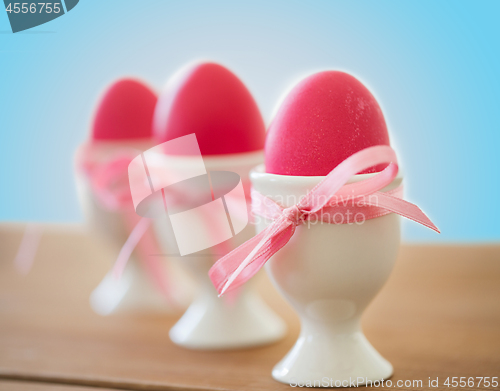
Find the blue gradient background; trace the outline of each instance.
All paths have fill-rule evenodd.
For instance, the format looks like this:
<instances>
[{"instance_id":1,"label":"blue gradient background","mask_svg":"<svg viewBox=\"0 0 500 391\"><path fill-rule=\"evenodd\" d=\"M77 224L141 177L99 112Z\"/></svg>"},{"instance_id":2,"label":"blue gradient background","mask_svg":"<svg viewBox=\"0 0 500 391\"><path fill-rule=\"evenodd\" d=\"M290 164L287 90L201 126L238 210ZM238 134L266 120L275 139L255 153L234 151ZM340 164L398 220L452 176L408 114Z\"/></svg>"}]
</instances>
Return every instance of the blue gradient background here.
<instances>
[{"instance_id":1,"label":"blue gradient background","mask_svg":"<svg viewBox=\"0 0 500 391\"><path fill-rule=\"evenodd\" d=\"M82 222L75 194L72 171L72 159L75 148L86 138L96 97L108 82L123 75L137 75L160 89L169 76L182 65L195 59L206 58L222 62L236 72L253 92L268 124L280 96L297 80L315 70L340 69L352 73L368 85L382 106L405 173L407 199L420 205L442 230L441 236L411 222L404 222L404 240L409 241L495 241L500 239L500 217L498 173L500 166L499 90L500 86L500 1L460 1L446 2L424 1L262 1L242 2L226 1L82 0L71 12L49 23L21 33L11 34L5 10L0 10L0 180L0 220Z\"/></svg>"}]
</instances>

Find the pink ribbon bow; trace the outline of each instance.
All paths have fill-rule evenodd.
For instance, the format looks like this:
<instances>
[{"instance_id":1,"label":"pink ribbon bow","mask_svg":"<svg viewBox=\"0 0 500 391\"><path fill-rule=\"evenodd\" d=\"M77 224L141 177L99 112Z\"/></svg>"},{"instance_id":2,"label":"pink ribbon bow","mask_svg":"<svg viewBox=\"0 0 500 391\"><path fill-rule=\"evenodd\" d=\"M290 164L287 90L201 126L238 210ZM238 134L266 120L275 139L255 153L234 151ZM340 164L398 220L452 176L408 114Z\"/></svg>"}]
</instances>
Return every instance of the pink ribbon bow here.
<instances>
[{"instance_id":1,"label":"pink ribbon bow","mask_svg":"<svg viewBox=\"0 0 500 391\"><path fill-rule=\"evenodd\" d=\"M128 165L137 154L135 150L123 151L107 161L100 163L90 162L89 158L92 153L92 148L88 147L83 150L80 164L89 179L93 194L104 209L121 213L127 228L130 233L126 241L123 245L118 255L113 268L114 275L119 278L134 250L137 250L139 257L152 281L170 304L174 307L178 306L173 293L173 288L165 276L160 262L152 255L160 253L158 244L151 228L151 220L137 215L135 212L129 187L128 172Z\"/></svg>"},{"instance_id":2,"label":"pink ribbon bow","mask_svg":"<svg viewBox=\"0 0 500 391\"><path fill-rule=\"evenodd\" d=\"M288 243L294 234L297 226L303 223L318 212L328 209L342 208L346 201L351 201L371 208L369 219L393 212L419 223L439 233L438 229L422 211L415 205L397 197L399 191L383 193L378 191L391 183L398 173L398 167L396 155L393 149L388 146L373 146L358 152L346 159L334 169L304 197L297 204L287 208L283 208L266 197L256 196L261 201L272 201L263 204L267 209L266 217L273 216L273 222L265 229L257 235L217 261L209 272L209 276L220 295L243 284L259 271L271 256ZM351 177L369 168L384 163L390 163L385 169L374 176L359 182L346 184Z\"/></svg>"}]
</instances>

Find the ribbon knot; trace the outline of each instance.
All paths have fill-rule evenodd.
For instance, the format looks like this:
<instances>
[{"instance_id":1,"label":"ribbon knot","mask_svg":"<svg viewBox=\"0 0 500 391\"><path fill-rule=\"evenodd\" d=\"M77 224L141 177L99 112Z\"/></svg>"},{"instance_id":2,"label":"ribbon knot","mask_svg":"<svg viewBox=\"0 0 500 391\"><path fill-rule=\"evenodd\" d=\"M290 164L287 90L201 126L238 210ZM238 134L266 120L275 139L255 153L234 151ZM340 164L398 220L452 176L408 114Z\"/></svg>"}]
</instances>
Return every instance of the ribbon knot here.
<instances>
[{"instance_id":1,"label":"ribbon knot","mask_svg":"<svg viewBox=\"0 0 500 391\"><path fill-rule=\"evenodd\" d=\"M258 203L261 208L270 207L274 221L265 229L251 239L217 261L209 271L209 276L220 295L243 284L259 271L269 258L286 245L295 233L295 228L304 222L308 217L324 211L334 212L341 211L345 203L350 201L359 203L370 208L368 218L375 218L390 213L395 213L412 220L438 232L437 228L423 212L415 205L400 198L397 191L381 192L381 190L393 182L398 172L397 157L392 147L379 145L367 148L354 154L342 162L334 169L304 197L294 206L284 208L263 195L252 193L252 199L265 202ZM352 176L367 169L384 163L388 164L384 170L367 179L353 183L347 183ZM257 207L257 214L269 217L266 213L260 213ZM348 217L347 222L351 221Z\"/></svg>"},{"instance_id":2,"label":"ribbon knot","mask_svg":"<svg viewBox=\"0 0 500 391\"><path fill-rule=\"evenodd\" d=\"M296 226L297 226L303 223L306 217L305 213L301 211L297 205L293 205L293 206L283 209L282 213L283 217L289 221Z\"/></svg>"}]
</instances>

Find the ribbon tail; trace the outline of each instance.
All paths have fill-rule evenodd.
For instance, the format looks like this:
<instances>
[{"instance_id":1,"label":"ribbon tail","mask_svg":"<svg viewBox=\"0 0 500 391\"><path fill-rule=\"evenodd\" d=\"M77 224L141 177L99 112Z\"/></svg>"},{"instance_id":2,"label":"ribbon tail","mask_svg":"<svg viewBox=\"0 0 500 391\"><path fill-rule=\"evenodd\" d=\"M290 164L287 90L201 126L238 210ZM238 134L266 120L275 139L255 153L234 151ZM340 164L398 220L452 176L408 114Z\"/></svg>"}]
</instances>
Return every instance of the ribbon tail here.
<instances>
[{"instance_id":1,"label":"ribbon tail","mask_svg":"<svg viewBox=\"0 0 500 391\"><path fill-rule=\"evenodd\" d=\"M220 292L219 296L223 295L229 287L241 273L249 264L249 263L253 261L253 258L257 253L266 243L269 239L272 233L272 229L264 231L265 235L251 251L231 275L230 275L225 284Z\"/></svg>"},{"instance_id":2,"label":"ribbon tail","mask_svg":"<svg viewBox=\"0 0 500 391\"><path fill-rule=\"evenodd\" d=\"M158 257L153 256L160 253L159 247L151 227L148 227L142 238L137 245L137 249L139 253L139 256L150 278L167 301L174 309L180 306L176 299L174 294L175 286L172 286L171 279L167 278L172 274L166 274L163 266Z\"/></svg>"},{"instance_id":3,"label":"ribbon tail","mask_svg":"<svg viewBox=\"0 0 500 391\"><path fill-rule=\"evenodd\" d=\"M16 256L14 262L16 269L22 274L28 274L32 267L34 262L43 231L42 227L35 223L28 223L25 228L24 234Z\"/></svg>"},{"instance_id":4,"label":"ribbon tail","mask_svg":"<svg viewBox=\"0 0 500 391\"><path fill-rule=\"evenodd\" d=\"M376 192L377 201L374 205L379 207L390 211L412 220L429 228L439 233L440 231L424 213L419 207L415 205L400 198L395 197L386 193Z\"/></svg>"},{"instance_id":5,"label":"ribbon tail","mask_svg":"<svg viewBox=\"0 0 500 391\"><path fill-rule=\"evenodd\" d=\"M291 238L295 231L295 225L287 220L280 219L251 239L216 262L209 272L210 279L221 296L226 292L236 288L243 284L259 271L269 258L286 244Z\"/></svg>"},{"instance_id":6,"label":"ribbon tail","mask_svg":"<svg viewBox=\"0 0 500 391\"><path fill-rule=\"evenodd\" d=\"M116 278L120 278L131 255L138 243L149 227L151 223L150 219L143 217L139 221L132 230L130 234L125 243L121 249L116 261L113 267L113 274Z\"/></svg>"}]
</instances>

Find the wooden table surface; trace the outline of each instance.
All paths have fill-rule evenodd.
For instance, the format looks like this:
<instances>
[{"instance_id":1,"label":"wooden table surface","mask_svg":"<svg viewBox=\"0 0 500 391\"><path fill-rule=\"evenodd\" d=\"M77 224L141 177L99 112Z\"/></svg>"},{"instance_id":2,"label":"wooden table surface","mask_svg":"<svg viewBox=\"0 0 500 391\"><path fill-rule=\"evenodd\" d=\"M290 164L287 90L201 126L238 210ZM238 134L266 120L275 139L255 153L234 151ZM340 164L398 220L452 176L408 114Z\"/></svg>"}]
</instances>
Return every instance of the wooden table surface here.
<instances>
[{"instance_id":1,"label":"wooden table surface","mask_svg":"<svg viewBox=\"0 0 500 391\"><path fill-rule=\"evenodd\" d=\"M38 382L34 382L13 380L6 380L4 381L0 380L0 391L96 391L96 388L91 388L84 386L78 386L59 384ZM118 391L117 389L105 388L98 388L99 391Z\"/></svg>"},{"instance_id":2,"label":"wooden table surface","mask_svg":"<svg viewBox=\"0 0 500 391\"><path fill-rule=\"evenodd\" d=\"M109 256L76 227L46 226L33 268L29 274L21 275L14 269L13 260L22 237L23 225L3 224L0 228L0 390L38 390L83 391L91 387L128 390L284 390L290 387L272 380L271 369L292 346L299 332L298 320L290 308L274 290L267 279L262 279L259 288L268 302L289 324L289 335L282 341L266 347L241 350L212 352L187 350L173 345L168 338L168 331L178 317L159 314L142 314L101 317L92 312L88 303L89 294L109 268ZM464 246L407 246L402 247L396 267L389 281L364 314L363 327L367 337L378 350L394 367L393 385L399 380L422 380L422 386L392 387L398 389L451 389L443 384L447 377L487 377L500 376L500 245ZM439 388L428 387L428 378L439 379ZM465 389L494 389L482 386Z\"/></svg>"}]
</instances>

